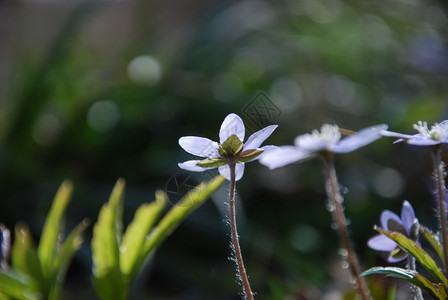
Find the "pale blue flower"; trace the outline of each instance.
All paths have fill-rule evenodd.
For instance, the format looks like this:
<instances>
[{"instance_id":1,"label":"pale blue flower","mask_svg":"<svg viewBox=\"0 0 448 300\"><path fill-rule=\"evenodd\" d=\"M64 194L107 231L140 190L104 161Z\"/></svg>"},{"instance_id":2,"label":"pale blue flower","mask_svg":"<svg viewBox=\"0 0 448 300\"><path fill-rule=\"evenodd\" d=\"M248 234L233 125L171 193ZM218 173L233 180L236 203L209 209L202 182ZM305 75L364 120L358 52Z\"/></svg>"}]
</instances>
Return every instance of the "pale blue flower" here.
<instances>
[{"instance_id":1,"label":"pale blue flower","mask_svg":"<svg viewBox=\"0 0 448 300\"><path fill-rule=\"evenodd\" d=\"M399 139L394 142L396 143L404 141L409 144L421 146L433 146L445 143L448 143L448 119L440 123L435 123L429 130L427 122L420 121L412 127L420 133L412 135L405 134L389 131L383 131L381 135L388 137L394 137Z\"/></svg>"},{"instance_id":2,"label":"pale blue flower","mask_svg":"<svg viewBox=\"0 0 448 300\"><path fill-rule=\"evenodd\" d=\"M341 134L338 126L334 125L324 124L321 128L320 132L315 130L310 134L305 134L297 136L292 146L281 146L276 150L267 153L260 158L261 163L271 169L279 168L292 163L305 160L327 152L334 153L348 153L353 151L373 142L381 137L381 132L387 129L387 125L381 124L363 129L341 140Z\"/></svg>"},{"instance_id":3,"label":"pale blue flower","mask_svg":"<svg viewBox=\"0 0 448 300\"><path fill-rule=\"evenodd\" d=\"M408 201L404 201L401 213L401 218L394 213L388 210L384 210L381 215L380 220L381 226L384 230L401 233L412 240L417 241L418 239L419 224L412 206ZM407 257L408 253L401 248L396 242L384 235L380 234L369 239L368 246L374 250L390 252L388 259L389 262L397 262L402 260Z\"/></svg>"},{"instance_id":4,"label":"pale blue flower","mask_svg":"<svg viewBox=\"0 0 448 300\"><path fill-rule=\"evenodd\" d=\"M235 178L237 182L243 176L244 170L244 163L261 157L277 147L273 146L266 146L260 147L263 142L267 139L278 126L276 125L270 125L252 134L243 145L245 134L245 127L243 121L238 115L231 113L224 120L221 126L219 134L219 143L203 137L189 136L179 138L179 144L186 152L204 158L200 160L191 160L178 164L180 168L190 171L200 172L218 167L218 172L228 180L230 180L230 172L229 163L235 163Z\"/></svg>"}]
</instances>

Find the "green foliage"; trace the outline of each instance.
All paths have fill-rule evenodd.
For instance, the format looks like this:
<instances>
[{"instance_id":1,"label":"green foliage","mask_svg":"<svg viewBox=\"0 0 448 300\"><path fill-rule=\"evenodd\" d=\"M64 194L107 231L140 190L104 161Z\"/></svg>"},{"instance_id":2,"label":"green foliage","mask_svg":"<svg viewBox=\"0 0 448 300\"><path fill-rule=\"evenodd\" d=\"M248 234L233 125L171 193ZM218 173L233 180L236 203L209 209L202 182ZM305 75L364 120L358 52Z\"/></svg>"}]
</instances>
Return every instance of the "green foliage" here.
<instances>
[{"instance_id":1,"label":"green foliage","mask_svg":"<svg viewBox=\"0 0 448 300\"><path fill-rule=\"evenodd\" d=\"M22 273L16 272L11 270L9 271L0 271L0 299L10 299L10 297L15 299L26 300L32 300L43 299L40 294L36 291L37 289L36 283L29 277Z\"/></svg>"},{"instance_id":2,"label":"green foliage","mask_svg":"<svg viewBox=\"0 0 448 300\"><path fill-rule=\"evenodd\" d=\"M420 226L420 231L421 233L430 244L432 247L436 252L441 261L444 262L445 258L444 258L442 245L440 244L439 239L434 233L427 228L421 225Z\"/></svg>"},{"instance_id":3,"label":"green foliage","mask_svg":"<svg viewBox=\"0 0 448 300\"><path fill-rule=\"evenodd\" d=\"M92 241L93 281L95 290L102 299L109 300L115 300L126 299L133 280L150 254L156 249L189 214L203 203L224 181L223 176L218 176L207 183L202 183L185 195L182 200L178 203L155 225L167 202L167 194L162 191L156 191L156 198L154 202L141 205L137 210L132 221L128 226L124 234L122 232L122 226L121 219L123 203L123 196L125 183L123 179L118 180L110 197L108 203L104 204L99 214L98 220L94 227Z\"/></svg>"},{"instance_id":4,"label":"green foliage","mask_svg":"<svg viewBox=\"0 0 448 300\"><path fill-rule=\"evenodd\" d=\"M435 299L447 299L448 283L446 276L436 263L432 257L414 241L408 238L402 234L397 232L387 231L380 228L375 229L394 241L403 249L411 255L432 275L432 279L436 279L435 281L420 274L417 271L394 267L375 267L366 271L361 275L365 276L375 274L384 274L392 277L401 279L413 284L427 292ZM427 228L423 228L421 231L435 249L439 256L441 247L435 235L430 232Z\"/></svg>"},{"instance_id":5,"label":"green foliage","mask_svg":"<svg viewBox=\"0 0 448 300\"><path fill-rule=\"evenodd\" d=\"M89 224L86 219L76 227L62 243L60 240L62 233L63 222L62 218L72 193L73 188L71 182L65 181L58 190L46 220L42 233L41 240L36 250L32 240L32 236L27 226L20 223L16 226L15 233L15 241L12 250L11 257L13 270L0 270L0 291L3 297L12 297L15 299L58 299L63 281L69 264L74 254L80 247L82 243L82 233Z\"/></svg>"},{"instance_id":6,"label":"green foliage","mask_svg":"<svg viewBox=\"0 0 448 300\"><path fill-rule=\"evenodd\" d=\"M375 267L365 271L362 275L364 276L376 274L384 274L388 276L404 280L417 286L427 292L435 299L445 300L447 296L447 289L446 285L434 283L430 281L416 271L414 271L396 267Z\"/></svg>"},{"instance_id":7,"label":"green foliage","mask_svg":"<svg viewBox=\"0 0 448 300\"><path fill-rule=\"evenodd\" d=\"M91 242L93 266L93 283L99 296L104 299L123 299L125 290L119 264L119 248L121 237L121 218L123 202L123 195L125 183L120 179L116 184L107 203L102 208L98 216L98 220L93 229L93 237Z\"/></svg>"},{"instance_id":8,"label":"green foliage","mask_svg":"<svg viewBox=\"0 0 448 300\"><path fill-rule=\"evenodd\" d=\"M441 283L448 285L447 279L442 271L428 253L424 250L414 241L408 238L402 234L397 232L392 232L377 228L377 231L393 240L411 255L425 268Z\"/></svg>"}]
</instances>

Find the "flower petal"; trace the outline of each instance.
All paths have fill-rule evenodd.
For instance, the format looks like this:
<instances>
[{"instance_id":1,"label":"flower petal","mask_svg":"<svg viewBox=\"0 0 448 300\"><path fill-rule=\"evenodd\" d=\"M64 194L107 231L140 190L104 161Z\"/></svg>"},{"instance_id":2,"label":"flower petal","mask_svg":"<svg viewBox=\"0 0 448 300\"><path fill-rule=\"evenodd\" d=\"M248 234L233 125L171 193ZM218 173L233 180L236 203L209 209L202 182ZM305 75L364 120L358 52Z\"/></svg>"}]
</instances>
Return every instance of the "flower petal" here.
<instances>
[{"instance_id":1,"label":"flower petal","mask_svg":"<svg viewBox=\"0 0 448 300\"><path fill-rule=\"evenodd\" d=\"M275 151L279 150L280 148L277 146L269 145L267 145L260 148L260 149L264 150L263 151L259 156L252 160L251 161L255 160L259 160L260 159L264 156ZM448 196L447 197L448 199Z\"/></svg>"},{"instance_id":2,"label":"flower petal","mask_svg":"<svg viewBox=\"0 0 448 300\"><path fill-rule=\"evenodd\" d=\"M394 137L399 139L403 139L406 140L412 137L412 135L404 134L391 131L383 130L385 131L380 132L381 135L385 137Z\"/></svg>"},{"instance_id":3,"label":"flower petal","mask_svg":"<svg viewBox=\"0 0 448 300\"><path fill-rule=\"evenodd\" d=\"M270 125L254 133L249 137L244 145L244 147L243 151L246 150L259 148L264 141L269 137L278 126L279 125Z\"/></svg>"},{"instance_id":4,"label":"flower petal","mask_svg":"<svg viewBox=\"0 0 448 300\"><path fill-rule=\"evenodd\" d=\"M244 171L245 165L242 163L237 163L235 169L236 174L235 176L235 180L238 181L241 179L244 173Z\"/></svg>"},{"instance_id":5,"label":"flower petal","mask_svg":"<svg viewBox=\"0 0 448 300\"><path fill-rule=\"evenodd\" d=\"M297 136L294 141L294 144L304 152L316 152L328 149L328 148L334 144L338 140L325 140L315 136L311 134L304 134Z\"/></svg>"},{"instance_id":6,"label":"flower petal","mask_svg":"<svg viewBox=\"0 0 448 300\"><path fill-rule=\"evenodd\" d=\"M439 141L428 138L423 136L419 134L417 134L410 137L406 142L409 144L419 146L428 146L437 145L442 143L442 141Z\"/></svg>"},{"instance_id":7,"label":"flower petal","mask_svg":"<svg viewBox=\"0 0 448 300\"><path fill-rule=\"evenodd\" d=\"M190 160L182 163L178 163L178 166L182 169L195 172L201 172L205 171L209 169L214 169L212 168L206 168L197 166L197 163L201 162L201 160Z\"/></svg>"},{"instance_id":8,"label":"flower petal","mask_svg":"<svg viewBox=\"0 0 448 300\"><path fill-rule=\"evenodd\" d=\"M219 134L220 141L220 145L221 144L227 140L231 135L235 135L239 138L241 142L243 142L245 134L245 127L243 122L241 118L237 115L233 113L230 113L224 120L221 126Z\"/></svg>"},{"instance_id":9,"label":"flower petal","mask_svg":"<svg viewBox=\"0 0 448 300\"><path fill-rule=\"evenodd\" d=\"M381 215L380 220L381 225L383 229L388 230L389 230L389 226L388 225L389 219L392 219L398 223L401 224L401 220L399 216L392 212L388 210L384 210Z\"/></svg>"},{"instance_id":10,"label":"flower petal","mask_svg":"<svg viewBox=\"0 0 448 300\"><path fill-rule=\"evenodd\" d=\"M272 153L272 152L280 149L280 147L272 145L267 145L260 148L263 149L264 152L261 155L261 156L268 153Z\"/></svg>"},{"instance_id":11,"label":"flower petal","mask_svg":"<svg viewBox=\"0 0 448 300\"><path fill-rule=\"evenodd\" d=\"M237 181L241 179L244 173L244 164L242 163L236 163L235 168L235 181ZM229 181L231 180L230 172L230 168L228 164L221 166L218 169L219 173L223 176Z\"/></svg>"},{"instance_id":12,"label":"flower petal","mask_svg":"<svg viewBox=\"0 0 448 300\"><path fill-rule=\"evenodd\" d=\"M269 150L265 153L261 154L260 163L266 166L270 169L274 169L285 166L292 163L304 160L313 156L313 153L304 152L294 146L281 146L276 149Z\"/></svg>"},{"instance_id":13,"label":"flower petal","mask_svg":"<svg viewBox=\"0 0 448 300\"><path fill-rule=\"evenodd\" d=\"M187 152L194 155L202 157L206 157L211 158L219 156L218 151L218 144L215 142L203 137L190 136L186 136L179 139L179 145Z\"/></svg>"},{"instance_id":14,"label":"flower petal","mask_svg":"<svg viewBox=\"0 0 448 300\"><path fill-rule=\"evenodd\" d=\"M401 217L402 223L409 237L410 230L412 227L414 223L415 217L416 219L415 213L412 206L411 205L408 201L404 201L401 213Z\"/></svg>"},{"instance_id":15,"label":"flower petal","mask_svg":"<svg viewBox=\"0 0 448 300\"><path fill-rule=\"evenodd\" d=\"M373 126L363 129L356 133L341 140L340 142L333 146L331 150L336 153L346 153L351 152L360 148L375 141L382 137L381 133L385 131L389 127L385 124L381 124L379 125Z\"/></svg>"},{"instance_id":16,"label":"flower petal","mask_svg":"<svg viewBox=\"0 0 448 300\"><path fill-rule=\"evenodd\" d=\"M387 237L383 235L376 235L368 240L367 245L371 248L378 251L390 251L394 250L397 246L398 245L394 241Z\"/></svg>"}]
</instances>

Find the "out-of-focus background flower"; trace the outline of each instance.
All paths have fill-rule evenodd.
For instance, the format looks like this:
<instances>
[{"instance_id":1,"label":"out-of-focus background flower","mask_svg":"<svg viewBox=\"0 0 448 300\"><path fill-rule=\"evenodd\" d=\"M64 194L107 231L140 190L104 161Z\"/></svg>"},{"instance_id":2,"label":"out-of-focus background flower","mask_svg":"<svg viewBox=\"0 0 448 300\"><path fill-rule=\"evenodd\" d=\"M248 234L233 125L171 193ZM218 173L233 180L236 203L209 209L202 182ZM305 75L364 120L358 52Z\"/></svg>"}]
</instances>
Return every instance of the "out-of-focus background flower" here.
<instances>
[{"instance_id":1,"label":"out-of-focus background flower","mask_svg":"<svg viewBox=\"0 0 448 300\"><path fill-rule=\"evenodd\" d=\"M267 144L291 144L295 136L319 127L324 123L335 123L344 128L354 130L380 123L388 123L391 130L412 133L412 124L423 119L430 123L447 119L448 31L447 7L445 1L425 0L354 1L350 0L215 1L75 0L62 2L53 0L3 0L0 7L0 221L12 229L19 220L28 223L37 239L55 191L62 180L68 178L74 182L75 192L66 221L68 229L85 217L95 221L99 208L106 200L117 178L127 179L125 222L129 221L135 209L143 202L152 200L155 189L165 189L171 194L173 203L188 186L178 187L175 180L191 175L179 169L177 163L190 158L177 144L178 137L186 135L206 136L214 140L223 119L230 111L239 114L247 124L248 134L268 124L280 125ZM259 299L337 299L350 288L346 270L341 267L337 237L326 209L323 178L319 163L312 161L271 171L255 162L247 166L244 178L238 183L240 232L249 275ZM436 230L430 160L427 149L405 145L392 145L390 139L383 139L354 153L337 157L337 166L355 247L365 268L387 263L365 245L368 238L375 234L372 228L384 208L398 212L404 199L411 201L421 222ZM224 214L227 189L225 186L215 197L190 217L156 253L134 287L133 299L238 299L233 265L229 260L229 237ZM64 299L96 299L90 286L89 235L69 271ZM194 174L187 183L194 184L214 174ZM378 287L388 287L376 277Z\"/></svg>"}]
</instances>

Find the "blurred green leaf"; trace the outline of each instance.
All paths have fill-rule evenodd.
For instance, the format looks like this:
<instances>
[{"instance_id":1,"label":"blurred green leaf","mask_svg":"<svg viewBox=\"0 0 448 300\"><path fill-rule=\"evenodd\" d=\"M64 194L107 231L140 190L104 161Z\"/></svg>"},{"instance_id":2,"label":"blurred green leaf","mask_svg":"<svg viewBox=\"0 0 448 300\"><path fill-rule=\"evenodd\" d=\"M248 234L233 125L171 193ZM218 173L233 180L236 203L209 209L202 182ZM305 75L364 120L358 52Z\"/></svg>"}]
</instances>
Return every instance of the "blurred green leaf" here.
<instances>
[{"instance_id":1,"label":"blurred green leaf","mask_svg":"<svg viewBox=\"0 0 448 300\"><path fill-rule=\"evenodd\" d=\"M25 224L20 223L15 226L15 238L13 246L11 255L12 265L14 269L27 275L35 280L39 286L39 290L45 290L48 288L48 284L45 279L37 253L34 245L32 240L32 236L28 228Z\"/></svg>"},{"instance_id":2,"label":"blurred green leaf","mask_svg":"<svg viewBox=\"0 0 448 300\"><path fill-rule=\"evenodd\" d=\"M443 253L443 248L438 239L437 235L430 230L428 228L421 225L420 226L420 231L421 233L430 244L434 250L435 250L440 259L441 259L443 263L445 259Z\"/></svg>"},{"instance_id":3,"label":"blurred green leaf","mask_svg":"<svg viewBox=\"0 0 448 300\"><path fill-rule=\"evenodd\" d=\"M157 226L151 233L144 245L141 254L144 258L145 257L165 240L179 224L183 220L194 210L200 206L220 185L224 182L225 178L219 175L208 182L199 184L198 186L191 190L183 197L181 201L174 206L162 219Z\"/></svg>"},{"instance_id":4,"label":"blurred green leaf","mask_svg":"<svg viewBox=\"0 0 448 300\"><path fill-rule=\"evenodd\" d=\"M70 262L77 250L81 247L83 240L82 234L85 229L90 225L89 221L85 219L73 230L65 240L61 248L55 256L52 267L53 272L52 277L52 286L50 292L50 299L58 299L61 285L64 278Z\"/></svg>"},{"instance_id":5,"label":"blurred green leaf","mask_svg":"<svg viewBox=\"0 0 448 300\"><path fill-rule=\"evenodd\" d=\"M426 291L435 299L445 300L447 295L446 292L446 286L440 285L436 283L433 283L426 278L415 271L394 267L374 267L362 273L361 275L364 276L376 274L382 274L396 278L404 280L413 284Z\"/></svg>"},{"instance_id":6,"label":"blurred green leaf","mask_svg":"<svg viewBox=\"0 0 448 300\"><path fill-rule=\"evenodd\" d=\"M402 234L397 232L392 232L384 230L380 228L376 228L377 231L393 240L409 253L414 256L419 263L424 267L436 278L443 284L448 285L448 282L444 274L437 265L435 261L431 258L429 254L420 247L415 241L411 240Z\"/></svg>"},{"instance_id":7,"label":"blurred green leaf","mask_svg":"<svg viewBox=\"0 0 448 300\"><path fill-rule=\"evenodd\" d=\"M11 271L0 270L0 290L3 294L15 299L24 300L36 300L43 299L36 290L38 285L29 277L23 274L10 270Z\"/></svg>"},{"instance_id":8,"label":"blurred green leaf","mask_svg":"<svg viewBox=\"0 0 448 300\"><path fill-rule=\"evenodd\" d=\"M153 227L166 204L166 194L162 191L156 191L156 199L154 202L141 205L136 212L133 221L128 226L124 235L120 250L120 263L123 274L129 278L131 278L136 275L143 262L140 256L140 252L150 230Z\"/></svg>"},{"instance_id":9,"label":"blurred green leaf","mask_svg":"<svg viewBox=\"0 0 448 300\"><path fill-rule=\"evenodd\" d=\"M65 181L58 190L49 213L46 220L38 249L36 250L33 244L31 235L26 225L20 223L16 226L15 235L15 240L12 251L12 264L15 269L33 279L36 283L36 289L40 291L43 297L50 299L59 299L59 293L61 285L65 277L66 271L74 254L79 248L82 242L82 238L81 234L88 225L88 221L84 221L76 227L63 243L59 246L62 227L62 219L73 189L71 182Z\"/></svg>"},{"instance_id":10,"label":"blurred green leaf","mask_svg":"<svg viewBox=\"0 0 448 300\"><path fill-rule=\"evenodd\" d=\"M127 291L124 286L123 277L120 269L119 254L119 248L121 237L121 221L123 201L123 197L125 182L123 179L119 179L116 184L107 203L103 205L98 216L98 220L93 229L93 235L91 243L92 250L93 270L93 281L96 292L102 299L124 299Z\"/></svg>"},{"instance_id":11,"label":"blurred green leaf","mask_svg":"<svg viewBox=\"0 0 448 300\"><path fill-rule=\"evenodd\" d=\"M397 285L395 284L393 285L389 288L387 296L387 300L394 300L396 299L396 295Z\"/></svg>"},{"instance_id":12,"label":"blurred green leaf","mask_svg":"<svg viewBox=\"0 0 448 300\"><path fill-rule=\"evenodd\" d=\"M57 248L58 239L62 229L62 218L71 196L73 189L72 183L68 181L64 181L58 190L49 213L48 213L41 237L37 252L42 268L43 273L47 278L51 276L53 259Z\"/></svg>"},{"instance_id":13,"label":"blurred green leaf","mask_svg":"<svg viewBox=\"0 0 448 300\"><path fill-rule=\"evenodd\" d=\"M142 205L136 212L133 220L128 227L121 242L121 219L123 202L124 180L118 180L109 200L102 208L99 214L98 220L94 227L92 240L93 272L93 281L96 292L102 299L113 300L126 299L131 282L150 253L163 242L185 217L204 202L224 181L224 177L218 176L207 183L202 183L185 195L181 201L170 210L155 228L151 230L167 201L167 194L162 191L156 191L156 200L152 203Z\"/></svg>"}]
</instances>

